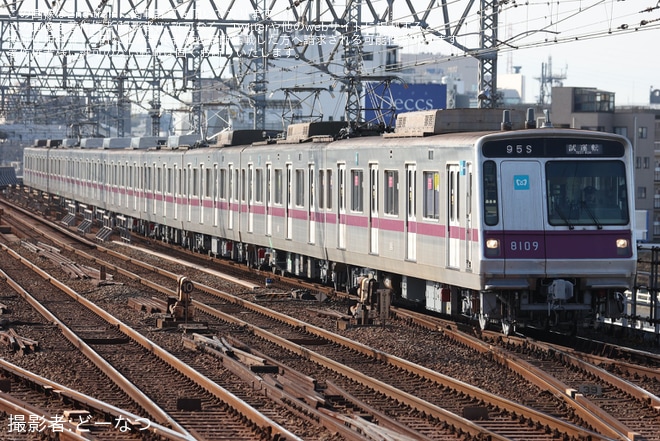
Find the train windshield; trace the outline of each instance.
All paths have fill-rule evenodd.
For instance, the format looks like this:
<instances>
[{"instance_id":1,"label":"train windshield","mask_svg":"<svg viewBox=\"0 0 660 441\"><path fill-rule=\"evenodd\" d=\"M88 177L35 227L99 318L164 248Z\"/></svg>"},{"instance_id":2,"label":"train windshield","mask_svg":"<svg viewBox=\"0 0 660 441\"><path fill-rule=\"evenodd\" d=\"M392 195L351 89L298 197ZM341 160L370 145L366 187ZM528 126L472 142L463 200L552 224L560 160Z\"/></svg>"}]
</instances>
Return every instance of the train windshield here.
<instances>
[{"instance_id":1,"label":"train windshield","mask_svg":"<svg viewBox=\"0 0 660 441\"><path fill-rule=\"evenodd\" d=\"M625 169L623 161L612 160L606 161L550 161L546 163L546 185L548 197L548 203L549 223L556 226L563 225L570 227L577 225L594 225L598 227L605 225L626 225L629 221Z\"/></svg>"}]
</instances>

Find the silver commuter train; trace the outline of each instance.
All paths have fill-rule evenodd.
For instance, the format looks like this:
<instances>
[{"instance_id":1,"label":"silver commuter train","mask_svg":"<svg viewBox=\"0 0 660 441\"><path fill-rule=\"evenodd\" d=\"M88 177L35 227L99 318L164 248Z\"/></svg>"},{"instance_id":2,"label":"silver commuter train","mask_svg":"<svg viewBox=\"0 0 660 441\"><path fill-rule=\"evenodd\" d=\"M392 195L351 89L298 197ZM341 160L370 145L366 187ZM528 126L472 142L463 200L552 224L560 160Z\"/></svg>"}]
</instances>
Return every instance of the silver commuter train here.
<instances>
[{"instance_id":1,"label":"silver commuter train","mask_svg":"<svg viewBox=\"0 0 660 441\"><path fill-rule=\"evenodd\" d=\"M506 334L523 325L571 329L622 315L625 290L632 288L637 259L633 225L633 150L626 138L608 133L547 127L510 130L508 116L502 123L502 111L463 109L455 111L429 111L398 115L396 133L338 140L324 133L324 123L290 126L284 142L248 142L234 131L234 140L206 147L174 145L146 148L26 148L24 154L24 185L56 197L78 210L85 209L121 228L197 250L335 284L338 289L354 289L365 276L377 281L377 287L391 289L397 297L437 312L476 318L482 327L498 324Z\"/></svg>"}]
</instances>

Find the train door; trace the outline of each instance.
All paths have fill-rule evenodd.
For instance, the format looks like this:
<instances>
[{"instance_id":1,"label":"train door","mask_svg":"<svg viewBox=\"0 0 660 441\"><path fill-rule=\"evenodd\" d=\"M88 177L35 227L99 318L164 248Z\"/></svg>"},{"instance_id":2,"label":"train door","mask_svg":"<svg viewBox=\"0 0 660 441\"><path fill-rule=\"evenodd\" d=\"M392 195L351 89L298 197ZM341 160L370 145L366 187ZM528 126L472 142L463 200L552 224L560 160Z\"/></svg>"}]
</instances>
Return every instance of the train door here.
<instances>
[{"instance_id":1,"label":"train door","mask_svg":"<svg viewBox=\"0 0 660 441\"><path fill-rule=\"evenodd\" d=\"M254 199L254 164L248 164L247 177L247 221L248 225L247 226L248 232L252 233L254 226L254 215L253 211Z\"/></svg>"},{"instance_id":2,"label":"train door","mask_svg":"<svg viewBox=\"0 0 660 441\"><path fill-rule=\"evenodd\" d=\"M417 231L416 214L416 164L406 164L406 188L407 192L406 201L406 220L405 225L406 259L412 261L416 261L416 235Z\"/></svg>"},{"instance_id":3,"label":"train door","mask_svg":"<svg viewBox=\"0 0 660 441\"><path fill-rule=\"evenodd\" d=\"M157 212L158 207L157 200L160 183L159 180L160 173L160 169L157 164L158 163L153 163L153 169L151 175L151 181L152 189L151 193L152 197L151 208L152 209L151 213L155 215Z\"/></svg>"},{"instance_id":4,"label":"train door","mask_svg":"<svg viewBox=\"0 0 660 441\"><path fill-rule=\"evenodd\" d=\"M236 203L235 198L235 193L234 188L236 184L234 179L234 167L231 163L228 168L228 194L229 200L227 213L228 219L228 229L234 229L234 204Z\"/></svg>"},{"instance_id":5,"label":"train door","mask_svg":"<svg viewBox=\"0 0 660 441\"><path fill-rule=\"evenodd\" d=\"M216 227L218 226L219 218L219 194L220 196L219 188L220 184L219 177L218 165L214 163L213 170L212 186L213 208L213 226Z\"/></svg>"},{"instance_id":6,"label":"train door","mask_svg":"<svg viewBox=\"0 0 660 441\"><path fill-rule=\"evenodd\" d=\"M114 206L117 196L116 168L116 165L113 161L110 166L110 173L111 181L110 179L111 187L111 205ZM70 177L69 181L71 190L72 191L75 184L73 177L74 176L73 171L74 163L72 161L69 167L69 172L68 176Z\"/></svg>"},{"instance_id":7,"label":"train door","mask_svg":"<svg viewBox=\"0 0 660 441\"><path fill-rule=\"evenodd\" d=\"M167 164L163 164L163 175L164 183L163 181L162 202L162 214L164 218L167 218L168 211L167 207L168 205L168 201L171 195L171 169L167 168Z\"/></svg>"},{"instance_id":8,"label":"train door","mask_svg":"<svg viewBox=\"0 0 660 441\"><path fill-rule=\"evenodd\" d=\"M446 237L447 243L447 267L452 268L460 268L460 262L461 240L460 236L461 226L460 218L462 205L460 197L460 169L458 164L449 164L447 167L447 176L446 180L447 184L447 223L446 221L447 229Z\"/></svg>"},{"instance_id":9,"label":"train door","mask_svg":"<svg viewBox=\"0 0 660 441\"><path fill-rule=\"evenodd\" d=\"M119 176L118 180L119 186L119 193L118 206L121 206L127 203L125 176L125 165L122 163L118 163L118 170ZM78 181L82 184L82 180Z\"/></svg>"},{"instance_id":10,"label":"train door","mask_svg":"<svg viewBox=\"0 0 660 441\"><path fill-rule=\"evenodd\" d=\"M293 186L292 164L288 163L286 166L286 190L285 213L286 235L286 239L292 239L293 235L293 219L291 215L293 201L293 192L292 184Z\"/></svg>"},{"instance_id":11,"label":"train door","mask_svg":"<svg viewBox=\"0 0 660 441\"><path fill-rule=\"evenodd\" d=\"M181 175L181 170L177 168L177 164L173 164L173 170L174 186L173 190L174 194L173 200L174 220L178 219L179 209L179 202Z\"/></svg>"},{"instance_id":12,"label":"train door","mask_svg":"<svg viewBox=\"0 0 660 441\"><path fill-rule=\"evenodd\" d=\"M472 234L472 203L473 183L472 164L468 162L461 165L465 170L466 177L465 196L465 264L468 271L472 269L472 243L473 239Z\"/></svg>"},{"instance_id":13,"label":"train door","mask_svg":"<svg viewBox=\"0 0 660 441\"><path fill-rule=\"evenodd\" d=\"M340 163L338 166L338 172L337 176L338 184L338 202L337 207L338 211L337 222L338 229L337 234L337 245L339 249L346 249L346 164Z\"/></svg>"},{"instance_id":14,"label":"train door","mask_svg":"<svg viewBox=\"0 0 660 441\"><path fill-rule=\"evenodd\" d=\"M142 192L144 203L143 209L144 213L149 213L150 205L149 193L150 187L149 189L150 181L150 169L148 164L144 162L142 173L142 187L143 191Z\"/></svg>"},{"instance_id":15,"label":"train door","mask_svg":"<svg viewBox=\"0 0 660 441\"><path fill-rule=\"evenodd\" d=\"M369 178L370 200L370 205L368 225L369 233L369 252L375 255L379 253L378 242L379 234L378 211L379 208L378 203L379 192L378 173L378 164L369 164Z\"/></svg>"},{"instance_id":16,"label":"train door","mask_svg":"<svg viewBox=\"0 0 660 441\"><path fill-rule=\"evenodd\" d=\"M188 164L187 169L186 189L184 192L186 198L187 214L187 221L190 222L192 221L192 206L193 196L195 196L194 192L195 186L194 188L195 183L193 179L193 172L192 174L193 169L191 164Z\"/></svg>"},{"instance_id":17,"label":"train door","mask_svg":"<svg viewBox=\"0 0 660 441\"><path fill-rule=\"evenodd\" d=\"M199 169L195 168L194 171L194 179L195 191L197 196L197 200L199 213L199 217L198 221L200 224L204 224L205 209L204 206L204 200L207 195L205 192L205 188L206 169L203 164L200 164Z\"/></svg>"},{"instance_id":18,"label":"train door","mask_svg":"<svg viewBox=\"0 0 660 441\"><path fill-rule=\"evenodd\" d=\"M273 193L273 177L272 164L266 164L266 186L267 184L266 193L266 235L271 236L272 234L272 215Z\"/></svg>"},{"instance_id":19,"label":"train door","mask_svg":"<svg viewBox=\"0 0 660 441\"><path fill-rule=\"evenodd\" d=\"M543 183L540 163L536 161L502 161L501 166L501 176L502 188L501 199L504 236L505 272L515 272L515 264L509 259L521 259L544 258L545 243L544 238L544 222ZM544 272L544 267L538 269Z\"/></svg>"},{"instance_id":20,"label":"train door","mask_svg":"<svg viewBox=\"0 0 660 441\"><path fill-rule=\"evenodd\" d=\"M313 245L316 241L316 225L315 212L316 214L315 205L316 205L315 196L316 189L315 182L315 173L313 164L309 164L308 169L309 188L308 209L307 218L308 216L308 242Z\"/></svg>"}]
</instances>

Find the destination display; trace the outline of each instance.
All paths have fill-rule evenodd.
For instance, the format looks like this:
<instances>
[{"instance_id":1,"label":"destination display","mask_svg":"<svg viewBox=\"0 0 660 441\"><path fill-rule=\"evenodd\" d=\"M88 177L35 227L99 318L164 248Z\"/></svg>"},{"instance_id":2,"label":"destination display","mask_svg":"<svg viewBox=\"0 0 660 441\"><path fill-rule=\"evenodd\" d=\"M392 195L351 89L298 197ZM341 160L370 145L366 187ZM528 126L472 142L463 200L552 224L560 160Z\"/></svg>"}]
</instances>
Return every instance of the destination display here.
<instances>
[{"instance_id":1,"label":"destination display","mask_svg":"<svg viewBox=\"0 0 660 441\"><path fill-rule=\"evenodd\" d=\"M586 157L584 156L610 158L624 156L624 146L620 142L609 140L603 140L584 138L568 138L514 138L499 140L487 141L482 144L482 152L484 157L494 158L505 157Z\"/></svg>"}]
</instances>

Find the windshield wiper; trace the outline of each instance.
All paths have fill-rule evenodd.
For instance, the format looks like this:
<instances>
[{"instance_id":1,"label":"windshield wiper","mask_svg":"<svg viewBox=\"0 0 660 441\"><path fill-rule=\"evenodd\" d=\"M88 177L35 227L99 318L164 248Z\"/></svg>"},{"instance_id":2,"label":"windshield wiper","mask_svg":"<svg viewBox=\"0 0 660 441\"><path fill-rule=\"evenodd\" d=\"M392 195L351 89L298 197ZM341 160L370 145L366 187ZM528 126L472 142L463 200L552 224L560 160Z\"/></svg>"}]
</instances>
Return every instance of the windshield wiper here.
<instances>
[{"instance_id":1,"label":"windshield wiper","mask_svg":"<svg viewBox=\"0 0 660 441\"><path fill-rule=\"evenodd\" d=\"M582 201L582 205L586 210L589 215L596 225L598 229L602 229L602 226L596 218L592 211L591 210L586 203L587 202Z\"/></svg>"},{"instance_id":2,"label":"windshield wiper","mask_svg":"<svg viewBox=\"0 0 660 441\"><path fill-rule=\"evenodd\" d=\"M574 227L568 219L559 208L555 207L555 211L566 224L569 228L571 230L575 229L574 228Z\"/></svg>"}]
</instances>

